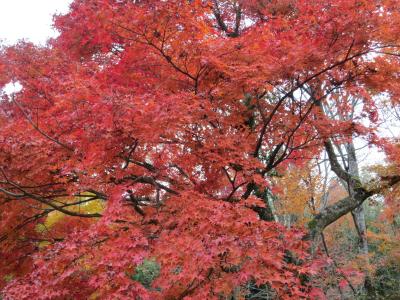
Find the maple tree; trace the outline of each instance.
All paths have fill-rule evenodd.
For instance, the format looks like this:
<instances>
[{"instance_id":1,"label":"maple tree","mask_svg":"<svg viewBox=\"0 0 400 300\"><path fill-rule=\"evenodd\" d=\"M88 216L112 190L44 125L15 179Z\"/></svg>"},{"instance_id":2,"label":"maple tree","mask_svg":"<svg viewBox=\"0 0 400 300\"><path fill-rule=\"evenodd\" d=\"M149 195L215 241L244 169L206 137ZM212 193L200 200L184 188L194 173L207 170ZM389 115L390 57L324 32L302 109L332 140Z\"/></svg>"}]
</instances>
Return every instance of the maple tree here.
<instances>
[{"instance_id":1,"label":"maple tree","mask_svg":"<svg viewBox=\"0 0 400 300\"><path fill-rule=\"evenodd\" d=\"M248 297L256 288L264 287L273 297L283 299L324 298L322 290L312 284L312 277L324 264L317 258L321 235L326 227L358 207L372 195L384 193L393 198L392 187L398 183L399 148L396 142L379 137L376 100L384 95L395 108L399 104L400 38L400 8L397 0L280 0L228 1L74 0L68 14L55 17L55 24L61 35L42 47L25 42L0 49L0 85L19 82L22 91L3 95L0 104L0 196L0 285L3 299L216 299ZM288 207L294 187L273 178L280 174L307 167L325 149L332 170L350 189L349 195L308 214L305 226L288 229L276 220L268 195L275 194ZM391 171L368 186L338 161L333 145L350 144L356 135L387 152L392 164ZM344 116L351 111L353 97L363 103L358 118L335 119L323 112L324 105L333 105ZM301 195L301 205L317 195L305 190ZM299 171L296 176L305 178L307 171Z\"/></svg>"}]
</instances>

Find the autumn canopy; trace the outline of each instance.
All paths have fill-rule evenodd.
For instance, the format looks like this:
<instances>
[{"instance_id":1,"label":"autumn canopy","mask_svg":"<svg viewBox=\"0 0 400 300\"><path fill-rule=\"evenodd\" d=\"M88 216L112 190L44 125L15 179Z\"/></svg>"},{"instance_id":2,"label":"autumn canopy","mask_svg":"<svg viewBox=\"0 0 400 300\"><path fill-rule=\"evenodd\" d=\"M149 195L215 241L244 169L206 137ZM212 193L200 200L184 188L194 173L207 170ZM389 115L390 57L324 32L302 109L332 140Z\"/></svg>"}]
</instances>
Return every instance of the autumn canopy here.
<instances>
[{"instance_id":1,"label":"autumn canopy","mask_svg":"<svg viewBox=\"0 0 400 300\"><path fill-rule=\"evenodd\" d=\"M383 110L395 111L400 102L400 6L398 0L176 0L74 0L68 14L54 17L54 25L61 35L42 47L26 42L0 48L0 87L17 82L23 89L13 93L2 92L0 103L0 297L7 299L246 299L323 299L330 289L314 276L333 268L323 233L328 226L352 213L366 254L362 204L373 197L385 209L384 222L394 222L400 203L396 198L396 188L400 178L400 149L395 139L384 138L379 134ZM387 162L371 180L362 180L358 170L355 139L386 153ZM369 289L375 272L366 270L353 277L336 266L337 284L345 294L358 286ZM343 197L329 200L324 174L343 186ZM323 156L328 171L318 174L317 161ZM272 298L255 298L261 289ZM287 216L301 214L288 225Z\"/></svg>"}]
</instances>

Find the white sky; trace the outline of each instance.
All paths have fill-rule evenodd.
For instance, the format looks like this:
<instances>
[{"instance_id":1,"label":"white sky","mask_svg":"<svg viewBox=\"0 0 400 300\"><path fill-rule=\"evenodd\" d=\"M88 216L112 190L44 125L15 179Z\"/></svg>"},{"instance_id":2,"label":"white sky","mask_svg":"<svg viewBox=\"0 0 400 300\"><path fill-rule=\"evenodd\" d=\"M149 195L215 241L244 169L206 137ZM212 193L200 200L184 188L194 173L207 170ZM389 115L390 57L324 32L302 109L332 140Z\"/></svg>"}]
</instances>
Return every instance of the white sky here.
<instances>
[{"instance_id":1,"label":"white sky","mask_svg":"<svg viewBox=\"0 0 400 300\"><path fill-rule=\"evenodd\" d=\"M49 37L53 37L58 34L52 28L52 16L56 13L66 13L72 0L0 0L0 39L3 43L12 44L21 39L26 39L37 44L44 44Z\"/></svg>"}]
</instances>

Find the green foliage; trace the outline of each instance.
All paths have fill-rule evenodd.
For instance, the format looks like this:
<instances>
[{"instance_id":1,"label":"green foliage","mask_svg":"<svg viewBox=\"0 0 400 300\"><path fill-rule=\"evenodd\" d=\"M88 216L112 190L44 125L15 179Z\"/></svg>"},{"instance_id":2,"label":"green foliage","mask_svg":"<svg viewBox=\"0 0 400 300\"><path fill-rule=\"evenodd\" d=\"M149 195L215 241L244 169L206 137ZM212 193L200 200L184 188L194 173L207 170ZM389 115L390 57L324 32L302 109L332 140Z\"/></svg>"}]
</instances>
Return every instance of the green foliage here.
<instances>
[{"instance_id":1,"label":"green foliage","mask_svg":"<svg viewBox=\"0 0 400 300\"><path fill-rule=\"evenodd\" d=\"M8 274L3 277L3 278L5 282L9 282L14 279L14 275L12 274Z\"/></svg>"},{"instance_id":2,"label":"green foliage","mask_svg":"<svg viewBox=\"0 0 400 300\"><path fill-rule=\"evenodd\" d=\"M314 230L315 229L317 224L317 220L313 219L312 220L308 222L307 226L310 231Z\"/></svg>"},{"instance_id":3,"label":"green foliage","mask_svg":"<svg viewBox=\"0 0 400 300\"><path fill-rule=\"evenodd\" d=\"M372 284L372 289L366 294L362 295L357 299L362 300L393 300L400 299L400 284L399 286L400 278L400 266L388 265L384 265L377 269L375 273L375 277Z\"/></svg>"},{"instance_id":4,"label":"green foliage","mask_svg":"<svg viewBox=\"0 0 400 300\"><path fill-rule=\"evenodd\" d=\"M246 289L248 292L245 297L246 300L270 300L277 299L277 296L275 291L267 284L265 284L258 286L253 282L249 282L246 287Z\"/></svg>"},{"instance_id":5,"label":"green foliage","mask_svg":"<svg viewBox=\"0 0 400 300\"><path fill-rule=\"evenodd\" d=\"M155 259L145 259L141 264L136 267L135 272L131 277L134 280L139 282L144 286L147 288L150 288L153 281L159 276L160 272L160 266L156 261Z\"/></svg>"},{"instance_id":6,"label":"green foliage","mask_svg":"<svg viewBox=\"0 0 400 300\"><path fill-rule=\"evenodd\" d=\"M374 200L369 199L371 200L365 202L364 207L366 223L368 224L368 230L373 232L375 233L379 233L380 229L375 226L376 225L375 223L384 208L384 203L382 199Z\"/></svg>"}]
</instances>

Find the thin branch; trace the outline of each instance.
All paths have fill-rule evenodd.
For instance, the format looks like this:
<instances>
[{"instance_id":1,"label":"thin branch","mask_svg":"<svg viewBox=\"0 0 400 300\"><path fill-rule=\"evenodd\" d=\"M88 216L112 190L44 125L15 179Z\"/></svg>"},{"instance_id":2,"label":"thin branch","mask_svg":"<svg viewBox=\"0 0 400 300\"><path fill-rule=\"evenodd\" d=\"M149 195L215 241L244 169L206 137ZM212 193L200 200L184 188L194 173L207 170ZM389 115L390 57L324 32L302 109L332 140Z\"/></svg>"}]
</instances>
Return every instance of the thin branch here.
<instances>
[{"instance_id":1,"label":"thin branch","mask_svg":"<svg viewBox=\"0 0 400 300\"><path fill-rule=\"evenodd\" d=\"M27 114L23 108L15 98L16 97L12 96L12 102L16 104L16 105L22 113L27 121L31 124L32 127L36 130L43 136L49 140L70 151L74 152L74 149L67 145L61 142L57 139L50 136L41 129L32 121L31 117Z\"/></svg>"}]
</instances>

